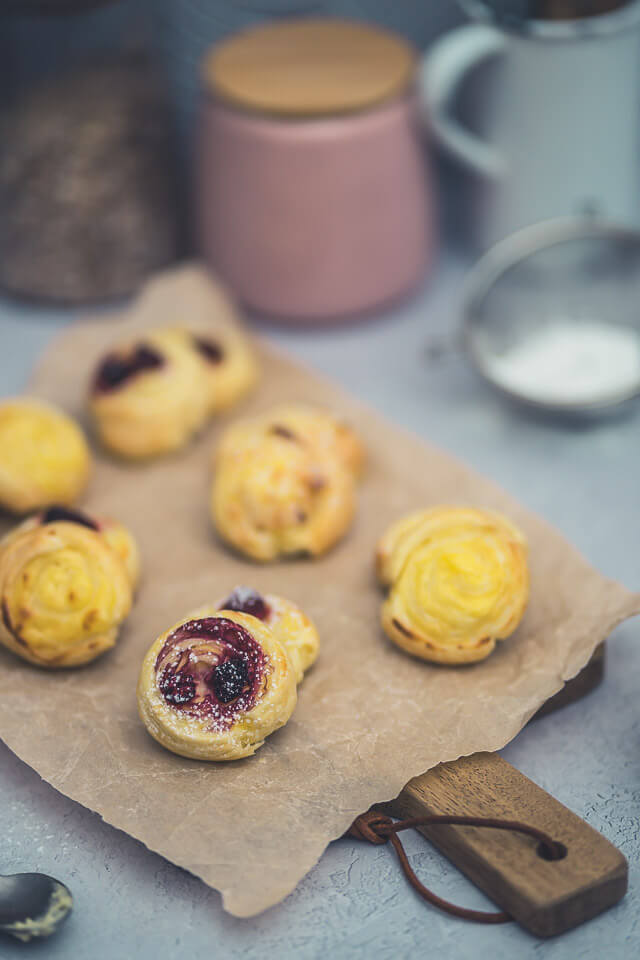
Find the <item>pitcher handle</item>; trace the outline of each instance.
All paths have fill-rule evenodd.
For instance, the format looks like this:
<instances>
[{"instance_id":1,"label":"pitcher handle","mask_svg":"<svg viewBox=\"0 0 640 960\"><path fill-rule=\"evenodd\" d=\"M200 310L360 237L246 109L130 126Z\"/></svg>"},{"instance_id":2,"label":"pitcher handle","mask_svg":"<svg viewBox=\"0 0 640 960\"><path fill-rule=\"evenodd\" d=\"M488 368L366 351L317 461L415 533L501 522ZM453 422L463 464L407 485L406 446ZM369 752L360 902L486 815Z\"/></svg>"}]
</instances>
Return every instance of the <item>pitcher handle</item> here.
<instances>
[{"instance_id":1,"label":"pitcher handle","mask_svg":"<svg viewBox=\"0 0 640 960\"><path fill-rule=\"evenodd\" d=\"M472 170L488 178L497 179L503 176L506 170L505 160L494 148L466 129L451 114L451 109L459 86L467 73L488 58L501 54L505 50L506 41L502 32L488 25L470 24L451 31L435 43L424 56L420 69L419 82L425 117L437 140L450 154Z\"/></svg>"}]
</instances>

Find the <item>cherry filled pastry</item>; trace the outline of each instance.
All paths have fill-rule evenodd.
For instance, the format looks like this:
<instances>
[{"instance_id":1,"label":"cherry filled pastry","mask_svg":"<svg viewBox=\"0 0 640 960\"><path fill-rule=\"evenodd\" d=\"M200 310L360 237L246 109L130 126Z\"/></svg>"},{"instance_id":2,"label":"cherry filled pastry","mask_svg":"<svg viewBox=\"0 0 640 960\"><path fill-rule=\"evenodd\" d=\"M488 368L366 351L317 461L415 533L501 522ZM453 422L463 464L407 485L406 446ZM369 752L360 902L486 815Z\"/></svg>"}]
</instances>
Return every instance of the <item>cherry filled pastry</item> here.
<instances>
[{"instance_id":1,"label":"cherry filled pastry","mask_svg":"<svg viewBox=\"0 0 640 960\"><path fill-rule=\"evenodd\" d=\"M131 459L147 458L172 452L184 447L213 414L233 406L253 385L257 376L257 366L250 343L238 329L193 332L177 326L148 330L137 340L118 344L101 359L94 373L89 396L90 407L101 443L115 454Z\"/></svg>"},{"instance_id":2,"label":"cherry filled pastry","mask_svg":"<svg viewBox=\"0 0 640 960\"><path fill-rule=\"evenodd\" d=\"M139 714L149 734L168 750L189 758L211 761L235 760L250 756L264 744L265 738L288 722L297 702L295 669L285 648L268 625L252 614L206 606L195 611L166 631L152 644L143 661L137 691Z\"/></svg>"},{"instance_id":3,"label":"cherry filled pastry","mask_svg":"<svg viewBox=\"0 0 640 960\"><path fill-rule=\"evenodd\" d=\"M147 331L140 340L116 345L99 363L94 373L89 396L90 408L101 443L112 452L126 458L137 459L165 454L183 447L204 424L208 416L207 381L203 365L195 354L186 347L181 336L171 329Z\"/></svg>"},{"instance_id":4,"label":"cherry filled pastry","mask_svg":"<svg viewBox=\"0 0 640 960\"><path fill-rule=\"evenodd\" d=\"M251 588L239 586L223 601L219 604L219 608L250 614L264 622L272 631L277 639L285 648L292 663L298 685L302 681L304 674L317 659L319 646L319 637L314 625L298 606L291 601L271 593L262 595Z\"/></svg>"}]
</instances>

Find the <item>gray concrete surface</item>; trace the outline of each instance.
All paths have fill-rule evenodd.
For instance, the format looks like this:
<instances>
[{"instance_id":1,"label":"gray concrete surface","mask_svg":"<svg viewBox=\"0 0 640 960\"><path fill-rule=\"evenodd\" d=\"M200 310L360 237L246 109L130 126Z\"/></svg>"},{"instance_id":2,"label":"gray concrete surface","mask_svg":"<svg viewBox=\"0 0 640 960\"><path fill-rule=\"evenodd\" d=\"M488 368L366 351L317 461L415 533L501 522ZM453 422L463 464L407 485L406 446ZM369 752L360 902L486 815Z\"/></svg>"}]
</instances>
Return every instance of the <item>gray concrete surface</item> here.
<instances>
[{"instance_id":1,"label":"gray concrete surface","mask_svg":"<svg viewBox=\"0 0 640 960\"><path fill-rule=\"evenodd\" d=\"M616 843L631 861L631 889L621 905L579 929L553 941L539 942L514 925L484 928L454 920L424 906L408 888L388 850L343 840L332 844L316 867L283 904L247 922L223 914L217 893L50 788L0 744L0 871L44 870L70 883L77 906L67 926L50 942L26 946L0 939L0 958L45 957L54 960L141 960L233 958L346 958L356 960L392 960L419 955L461 960L490 955L495 959L622 960L640 955L640 737L638 621L620 627L610 642L605 683L584 700L530 725L503 753L506 758ZM635 588L640 584L640 513L638 505L640 462L640 410L582 427L534 418L506 405L476 378L455 346L455 303L463 266L447 260L419 298L364 324L334 331L301 332L266 330L272 340L336 379L391 418L462 457L557 525L603 572ZM20 390L34 358L69 315L6 303L0 305L0 395ZM419 874L444 896L477 907L488 903L416 834L406 842ZM443 349L437 364L432 358L433 346Z\"/></svg>"}]
</instances>

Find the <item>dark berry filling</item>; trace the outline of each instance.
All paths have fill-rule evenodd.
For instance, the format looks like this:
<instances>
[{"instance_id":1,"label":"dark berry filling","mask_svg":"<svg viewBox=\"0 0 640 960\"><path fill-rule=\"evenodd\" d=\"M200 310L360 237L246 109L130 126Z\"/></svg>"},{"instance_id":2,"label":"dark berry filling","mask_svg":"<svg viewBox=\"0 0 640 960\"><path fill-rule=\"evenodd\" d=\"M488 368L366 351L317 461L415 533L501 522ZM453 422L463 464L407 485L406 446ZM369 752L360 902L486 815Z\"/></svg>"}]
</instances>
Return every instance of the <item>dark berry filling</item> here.
<instances>
[{"instance_id":1,"label":"dark berry filling","mask_svg":"<svg viewBox=\"0 0 640 960\"><path fill-rule=\"evenodd\" d=\"M271 427L271 433L294 442L297 441L297 437L295 433L288 428L280 424L276 424Z\"/></svg>"},{"instance_id":2,"label":"dark berry filling","mask_svg":"<svg viewBox=\"0 0 640 960\"><path fill-rule=\"evenodd\" d=\"M175 705L180 705L188 703L194 698L196 691L196 686L194 678L191 675L180 672L178 673L169 673L163 676L160 686L161 691L166 701Z\"/></svg>"},{"instance_id":3,"label":"dark berry filling","mask_svg":"<svg viewBox=\"0 0 640 960\"><path fill-rule=\"evenodd\" d=\"M193 341L196 347L205 358L209 362L216 365L221 363L224 358L224 352L219 343L208 339L193 335Z\"/></svg>"},{"instance_id":4,"label":"dark berry filling","mask_svg":"<svg viewBox=\"0 0 640 960\"><path fill-rule=\"evenodd\" d=\"M94 379L94 389L103 392L114 390L136 374L146 370L156 369L164 365L165 359L159 352L144 344L138 344L131 353L125 356L114 353L108 354L99 366Z\"/></svg>"},{"instance_id":5,"label":"dark berry filling","mask_svg":"<svg viewBox=\"0 0 640 960\"><path fill-rule=\"evenodd\" d=\"M256 591L250 588L241 587L237 587L227 599L219 608L250 614L261 620L266 620L270 613L270 609L264 598Z\"/></svg>"},{"instance_id":6,"label":"dark berry filling","mask_svg":"<svg viewBox=\"0 0 640 960\"><path fill-rule=\"evenodd\" d=\"M246 663L242 658L227 660L215 668L209 681L213 688L215 694L219 701L226 704L236 699L242 692L248 677L248 668Z\"/></svg>"},{"instance_id":7,"label":"dark berry filling","mask_svg":"<svg viewBox=\"0 0 640 960\"><path fill-rule=\"evenodd\" d=\"M45 511L41 516L40 521L43 525L56 522L69 522L81 525L97 531L99 528L97 523L91 518L83 513L60 506L52 506Z\"/></svg>"},{"instance_id":8,"label":"dark berry filling","mask_svg":"<svg viewBox=\"0 0 640 960\"><path fill-rule=\"evenodd\" d=\"M175 708L196 718L208 721L213 730L223 730L231 726L238 716L252 709L261 694L268 667L268 660L259 643L240 625L224 617L209 617L184 623L168 637L156 661L159 689L165 700Z\"/></svg>"}]
</instances>

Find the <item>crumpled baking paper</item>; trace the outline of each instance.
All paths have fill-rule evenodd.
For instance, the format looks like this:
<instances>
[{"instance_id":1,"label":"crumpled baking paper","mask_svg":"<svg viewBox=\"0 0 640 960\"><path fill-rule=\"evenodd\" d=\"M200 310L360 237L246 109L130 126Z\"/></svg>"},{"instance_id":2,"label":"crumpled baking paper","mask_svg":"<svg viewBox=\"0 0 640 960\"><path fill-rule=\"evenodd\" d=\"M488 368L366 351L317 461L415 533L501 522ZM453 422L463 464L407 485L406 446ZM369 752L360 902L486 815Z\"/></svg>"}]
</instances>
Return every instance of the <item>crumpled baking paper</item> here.
<instances>
[{"instance_id":1,"label":"crumpled baking paper","mask_svg":"<svg viewBox=\"0 0 640 960\"><path fill-rule=\"evenodd\" d=\"M220 891L226 911L250 917L283 899L358 814L375 802L393 799L409 779L440 763L479 751L495 751L512 739L543 702L576 674L616 624L640 610L640 596L600 576L556 531L493 485L444 453L384 420L330 383L271 349L262 346L263 378L254 395L178 455L144 465L121 464L96 451L95 470L82 507L119 518L132 528L142 548L143 578L137 601L115 649L86 668L48 673L0 650L0 734L10 748L53 786ZM273 735L252 759L219 765L186 760L163 750L146 732L137 716L135 690L142 655L157 635L192 608L225 597L237 583L283 594L298 602L317 623L322 643L319 660L300 688L298 705L287 726ZM387 642L379 626L380 593L373 574L373 547L388 523L410 509L445 502L486 506L502 510L522 527L529 538L532 585L529 609L518 632L483 663L458 669L430 665L410 658ZM258 566L231 553L216 539L208 515L211 451L222 426L232 418L292 399L326 404L361 430L369 451L368 470L360 491L357 521L345 540L323 559ZM51 345L36 370L30 388L84 420L86 382L97 357L115 340L153 324L191 321L206 328L226 304L223 296L197 267L185 267L159 276L127 312L73 325Z\"/></svg>"}]
</instances>

